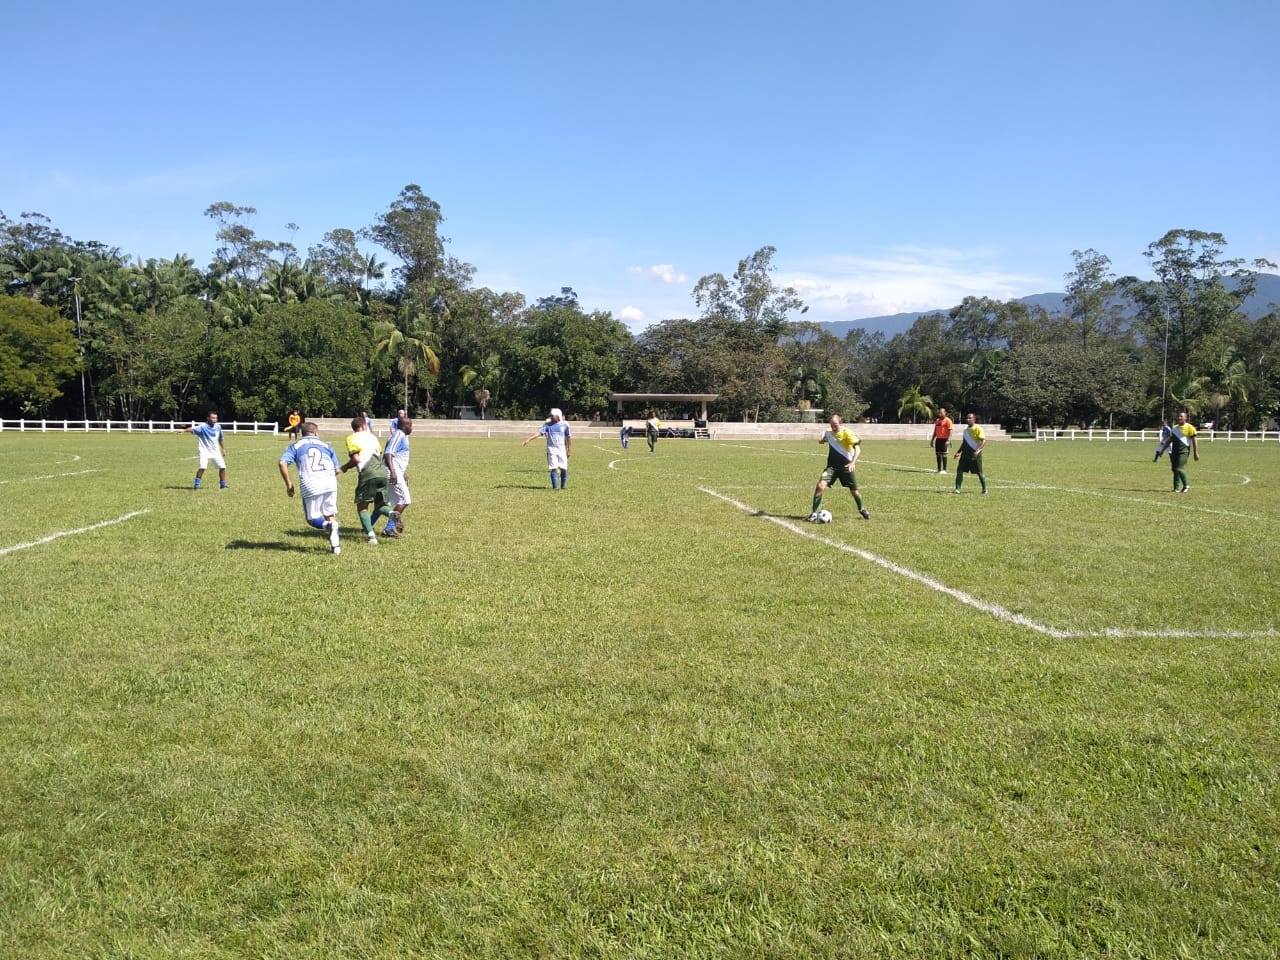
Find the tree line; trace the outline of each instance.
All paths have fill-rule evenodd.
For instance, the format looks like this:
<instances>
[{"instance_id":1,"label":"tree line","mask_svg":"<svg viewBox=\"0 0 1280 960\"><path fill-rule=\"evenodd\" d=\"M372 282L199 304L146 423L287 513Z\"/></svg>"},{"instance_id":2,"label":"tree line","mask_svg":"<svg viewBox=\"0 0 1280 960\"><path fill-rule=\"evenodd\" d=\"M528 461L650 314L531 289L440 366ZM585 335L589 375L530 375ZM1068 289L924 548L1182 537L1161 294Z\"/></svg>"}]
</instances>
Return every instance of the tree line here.
<instances>
[{"instance_id":1,"label":"tree line","mask_svg":"<svg viewBox=\"0 0 1280 960\"><path fill-rule=\"evenodd\" d=\"M1240 309L1269 263L1228 257L1221 233L1173 229L1145 250L1154 278L1116 277L1105 254L1074 250L1063 309L1054 313L1019 302L971 296L950 310L924 314L906 332L890 337L856 328L843 338L808 320L802 298L774 280L774 248L765 246L740 261L733 273L702 276L692 288L693 316L659 322L636 335L606 311L586 311L570 286L536 299L474 285L474 267L449 254L441 206L411 183L363 229L335 228L302 254L291 240L264 239L251 226L255 208L218 201L207 208L217 246L204 269L187 256L140 260L102 242L72 239L37 212L0 220L0 409L5 415L134 419L195 417L211 406L236 419L273 420L295 406L316 417L405 405L419 416L447 416L463 404L500 417L541 417L554 404L574 417L609 411L609 392L719 392L714 414L721 419L796 420L807 407L882 420L928 418L940 404L1014 426L1075 424L1146 425L1167 405L1234 427L1257 427L1280 407L1280 312L1252 320Z\"/></svg>"}]
</instances>

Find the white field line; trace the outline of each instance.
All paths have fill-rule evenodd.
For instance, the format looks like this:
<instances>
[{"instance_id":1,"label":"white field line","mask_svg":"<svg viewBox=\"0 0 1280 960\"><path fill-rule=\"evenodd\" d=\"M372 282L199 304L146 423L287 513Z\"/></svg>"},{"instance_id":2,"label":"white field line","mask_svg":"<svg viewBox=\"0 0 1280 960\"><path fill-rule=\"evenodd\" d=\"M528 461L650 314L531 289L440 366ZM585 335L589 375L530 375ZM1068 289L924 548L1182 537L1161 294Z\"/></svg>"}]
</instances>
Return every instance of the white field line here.
<instances>
[{"instance_id":1,"label":"white field line","mask_svg":"<svg viewBox=\"0 0 1280 960\"><path fill-rule=\"evenodd\" d=\"M632 455L627 455L611 460L607 465L608 469L615 470L619 469L617 464L625 460L642 460L646 458ZM591 444L593 448L609 454L615 453L616 451L607 449L595 444Z\"/></svg>"},{"instance_id":2,"label":"white field line","mask_svg":"<svg viewBox=\"0 0 1280 960\"><path fill-rule=\"evenodd\" d=\"M0 481L0 485L23 483L83 475L97 472L101 472L99 468L92 468L82 470L62 473L7 480Z\"/></svg>"},{"instance_id":3,"label":"white field line","mask_svg":"<svg viewBox=\"0 0 1280 960\"><path fill-rule=\"evenodd\" d=\"M1059 629L1042 623L949 586L934 578L857 547L818 534L784 518L769 515L734 498L706 487L697 487L700 491L729 504L743 512L763 519L798 535L860 558L945 595L995 618L1055 639L1104 638L1150 638L1167 637L1190 638L1256 638L1280 636L1280 632L1273 628L1258 630L1194 630L1172 629L1151 630L1122 628L1107 628L1096 630Z\"/></svg>"},{"instance_id":4,"label":"white field line","mask_svg":"<svg viewBox=\"0 0 1280 960\"><path fill-rule=\"evenodd\" d=\"M36 540L20 543L0 548L0 556L46 544L62 538L91 532L106 527L122 523L131 519L152 512L149 508L129 512L118 517L97 522L84 527L52 533Z\"/></svg>"}]
</instances>

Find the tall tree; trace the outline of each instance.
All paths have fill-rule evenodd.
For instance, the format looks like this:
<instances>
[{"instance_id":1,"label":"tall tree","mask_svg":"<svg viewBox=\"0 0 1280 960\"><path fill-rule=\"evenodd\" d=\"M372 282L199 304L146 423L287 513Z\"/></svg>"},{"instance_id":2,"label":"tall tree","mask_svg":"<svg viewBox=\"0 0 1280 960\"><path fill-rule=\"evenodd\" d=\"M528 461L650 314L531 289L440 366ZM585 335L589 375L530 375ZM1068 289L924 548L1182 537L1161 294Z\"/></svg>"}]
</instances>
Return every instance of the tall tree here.
<instances>
[{"instance_id":1,"label":"tall tree","mask_svg":"<svg viewBox=\"0 0 1280 960\"><path fill-rule=\"evenodd\" d=\"M473 267L446 254L448 240L439 233L444 219L440 205L425 194L416 183L404 187L395 201L364 231L364 235L392 253L402 262L395 272L406 288L410 289L433 311L445 310L454 294L468 285L474 272Z\"/></svg>"},{"instance_id":2,"label":"tall tree","mask_svg":"<svg viewBox=\"0 0 1280 960\"><path fill-rule=\"evenodd\" d=\"M739 261L731 282L722 273L709 274L700 278L693 290L694 301L707 319L733 319L763 330L775 340L785 332L789 314L793 312L806 313L808 309L793 287L780 288L773 282L775 246L765 246Z\"/></svg>"},{"instance_id":3,"label":"tall tree","mask_svg":"<svg viewBox=\"0 0 1280 960\"><path fill-rule=\"evenodd\" d=\"M1111 271L1110 258L1091 248L1083 251L1073 250L1074 269L1065 275L1066 285L1065 305L1079 333L1081 349L1088 350L1095 333L1105 325L1109 314L1109 305L1116 292L1115 276Z\"/></svg>"}]
</instances>

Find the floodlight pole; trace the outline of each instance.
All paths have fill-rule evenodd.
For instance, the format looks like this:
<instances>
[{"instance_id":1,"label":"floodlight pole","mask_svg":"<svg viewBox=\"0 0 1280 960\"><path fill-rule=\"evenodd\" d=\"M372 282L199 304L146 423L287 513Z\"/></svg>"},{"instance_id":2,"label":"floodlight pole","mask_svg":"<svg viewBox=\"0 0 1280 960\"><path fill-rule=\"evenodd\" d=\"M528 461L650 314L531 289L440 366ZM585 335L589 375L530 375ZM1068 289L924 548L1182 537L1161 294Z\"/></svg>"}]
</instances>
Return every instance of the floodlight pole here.
<instances>
[{"instance_id":1,"label":"floodlight pole","mask_svg":"<svg viewBox=\"0 0 1280 960\"><path fill-rule=\"evenodd\" d=\"M70 277L70 281L73 286L73 292L76 322L76 333L81 362L80 367L80 381L82 397L82 418L87 422L87 395L84 365L84 351L81 333L81 302L78 290L79 277Z\"/></svg>"},{"instance_id":2,"label":"floodlight pole","mask_svg":"<svg viewBox=\"0 0 1280 960\"><path fill-rule=\"evenodd\" d=\"M1162 378L1161 419L1162 426L1167 422L1166 418L1167 390L1167 368L1169 333L1169 313L1166 307L1166 320L1164 334L1163 355Z\"/></svg>"}]
</instances>

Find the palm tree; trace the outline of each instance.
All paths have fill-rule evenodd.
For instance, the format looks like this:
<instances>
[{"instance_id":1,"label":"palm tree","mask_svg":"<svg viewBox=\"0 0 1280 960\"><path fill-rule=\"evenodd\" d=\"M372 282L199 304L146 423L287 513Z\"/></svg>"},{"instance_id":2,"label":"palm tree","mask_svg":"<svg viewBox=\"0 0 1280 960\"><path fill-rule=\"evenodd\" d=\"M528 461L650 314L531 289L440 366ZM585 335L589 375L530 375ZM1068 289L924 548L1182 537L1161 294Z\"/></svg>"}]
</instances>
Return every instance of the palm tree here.
<instances>
[{"instance_id":1,"label":"palm tree","mask_svg":"<svg viewBox=\"0 0 1280 960\"><path fill-rule=\"evenodd\" d=\"M472 393L481 409L481 416L484 420L487 406L500 384L504 374L501 368L499 355L495 352L487 355L480 363L479 367L467 365L460 369L461 384L465 388L478 381L479 387Z\"/></svg>"},{"instance_id":2,"label":"palm tree","mask_svg":"<svg viewBox=\"0 0 1280 960\"><path fill-rule=\"evenodd\" d=\"M380 321L374 328L375 340L374 351L375 357L393 358L403 379L403 406L409 408L409 381L424 368L433 378L439 374L441 367L440 361L434 347L438 340L425 315L417 310L412 301L405 301L397 312L395 321Z\"/></svg>"},{"instance_id":3,"label":"palm tree","mask_svg":"<svg viewBox=\"0 0 1280 960\"><path fill-rule=\"evenodd\" d=\"M1199 414L1205 406L1209 404L1209 391L1210 383L1209 378L1202 376L1186 376L1176 379L1169 387L1169 394L1176 408L1186 410L1189 416L1193 417Z\"/></svg>"},{"instance_id":4,"label":"palm tree","mask_svg":"<svg viewBox=\"0 0 1280 960\"><path fill-rule=\"evenodd\" d=\"M363 278L365 286L375 280L379 280L384 279L385 273L386 262L378 260L375 253L370 253L364 262L362 268Z\"/></svg>"},{"instance_id":5,"label":"palm tree","mask_svg":"<svg viewBox=\"0 0 1280 960\"><path fill-rule=\"evenodd\" d=\"M920 385L916 384L904 391L899 399L898 414L900 418L910 412L913 424L917 422L917 415L929 418L933 416L933 402L930 396L922 395L920 391Z\"/></svg>"}]
</instances>

